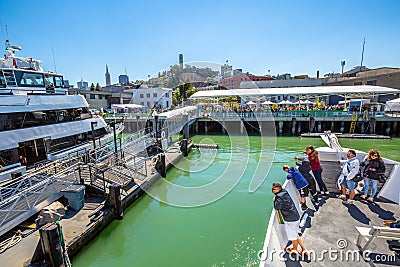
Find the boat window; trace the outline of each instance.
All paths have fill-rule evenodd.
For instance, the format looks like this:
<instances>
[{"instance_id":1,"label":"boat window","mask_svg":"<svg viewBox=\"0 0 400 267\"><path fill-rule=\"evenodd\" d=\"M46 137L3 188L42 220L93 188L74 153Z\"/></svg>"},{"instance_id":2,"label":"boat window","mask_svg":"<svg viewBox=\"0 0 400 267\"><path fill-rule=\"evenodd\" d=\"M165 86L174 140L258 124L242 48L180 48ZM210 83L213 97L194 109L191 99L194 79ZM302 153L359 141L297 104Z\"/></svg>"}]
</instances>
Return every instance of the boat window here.
<instances>
[{"instance_id":1,"label":"boat window","mask_svg":"<svg viewBox=\"0 0 400 267\"><path fill-rule=\"evenodd\" d=\"M44 78L43 74L39 73L27 72L18 71L14 71L17 82L18 85L24 87L44 87L45 85Z\"/></svg>"},{"instance_id":2,"label":"boat window","mask_svg":"<svg viewBox=\"0 0 400 267\"><path fill-rule=\"evenodd\" d=\"M63 77L61 76L54 76L54 83L56 88L62 88L63 86Z\"/></svg>"},{"instance_id":3,"label":"boat window","mask_svg":"<svg viewBox=\"0 0 400 267\"><path fill-rule=\"evenodd\" d=\"M45 81L46 85L53 86L53 77L51 76L47 76L46 74L45 79Z\"/></svg>"},{"instance_id":4,"label":"boat window","mask_svg":"<svg viewBox=\"0 0 400 267\"><path fill-rule=\"evenodd\" d=\"M6 82L4 77L2 73L0 73L0 88L5 88L6 86Z\"/></svg>"}]
</instances>

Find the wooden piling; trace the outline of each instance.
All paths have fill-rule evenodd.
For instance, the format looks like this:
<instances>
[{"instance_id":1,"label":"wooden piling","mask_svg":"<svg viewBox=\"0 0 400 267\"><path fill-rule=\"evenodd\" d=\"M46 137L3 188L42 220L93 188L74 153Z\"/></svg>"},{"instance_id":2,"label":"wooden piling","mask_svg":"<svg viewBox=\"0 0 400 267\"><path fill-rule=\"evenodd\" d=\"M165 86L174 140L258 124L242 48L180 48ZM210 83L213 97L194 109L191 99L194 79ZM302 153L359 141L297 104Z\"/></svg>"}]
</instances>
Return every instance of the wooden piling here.
<instances>
[{"instance_id":1,"label":"wooden piling","mask_svg":"<svg viewBox=\"0 0 400 267\"><path fill-rule=\"evenodd\" d=\"M58 227L55 223L50 223L45 225L39 229L40 241L45 262L49 263L51 267L65 266L64 261L62 249L60 240L60 235Z\"/></svg>"},{"instance_id":2,"label":"wooden piling","mask_svg":"<svg viewBox=\"0 0 400 267\"><path fill-rule=\"evenodd\" d=\"M123 218L123 210L121 198L120 189L120 185L115 183L109 185L109 200L110 200L109 204L111 208L113 208L116 220L122 220Z\"/></svg>"}]
</instances>

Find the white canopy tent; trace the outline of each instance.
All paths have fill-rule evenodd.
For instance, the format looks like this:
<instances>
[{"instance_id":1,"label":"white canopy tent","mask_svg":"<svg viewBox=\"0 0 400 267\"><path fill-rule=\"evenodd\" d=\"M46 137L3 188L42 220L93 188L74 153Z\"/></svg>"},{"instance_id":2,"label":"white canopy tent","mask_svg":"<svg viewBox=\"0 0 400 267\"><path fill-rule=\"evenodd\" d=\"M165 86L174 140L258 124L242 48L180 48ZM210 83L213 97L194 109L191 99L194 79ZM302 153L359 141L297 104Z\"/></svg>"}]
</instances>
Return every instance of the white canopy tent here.
<instances>
[{"instance_id":1,"label":"white canopy tent","mask_svg":"<svg viewBox=\"0 0 400 267\"><path fill-rule=\"evenodd\" d=\"M263 105L271 105L276 103L266 100L268 101L266 101L260 104Z\"/></svg>"},{"instance_id":2,"label":"white canopy tent","mask_svg":"<svg viewBox=\"0 0 400 267\"><path fill-rule=\"evenodd\" d=\"M288 100L283 100L278 103L280 105L290 105L294 104L294 103Z\"/></svg>"},{"instance_id":3,"label":"white canopy tent","mask_svg":"<svg viewBox=\"0 0 400 267\"><path fill-rule=\"evenodd\" d=\"M313 104L313 102L308 100L302 101L304 100L299 100L301 101L297 101L292 104L294 104L298 105L299 104Z\"/></svg>"},{"instance_id":4,"label":"white canopy tent","mask_svg":"<svg viewBox=\"0 0 400 267\"><path fill-rule=\"evenodd\" d=\"M396 98L398 99L391 100L386 102L385 109L385 111L400 111L400 98Z\"/></svg>"},{"instance_id":5,"label":"white canopy tent","mask_svg":"<svg viewBox=\"0 0 400 267\"><path fill-rule=\"evenodd\" d=\"M124 110L124 111L131 110L138 110L143 108L143 106L138 104L112 104L111 107L111 109Z\"/></svg>"},{"instance_id":6,"label":"white canopy tent","mask_svg":"<svg viewBox=\"0 0 400 267\"><path fill-rule=\"evenodd\" d=\"M249 105L256 105L256 103L252 101L250 101L245 104Z\"/></svg>"}]
</instances>

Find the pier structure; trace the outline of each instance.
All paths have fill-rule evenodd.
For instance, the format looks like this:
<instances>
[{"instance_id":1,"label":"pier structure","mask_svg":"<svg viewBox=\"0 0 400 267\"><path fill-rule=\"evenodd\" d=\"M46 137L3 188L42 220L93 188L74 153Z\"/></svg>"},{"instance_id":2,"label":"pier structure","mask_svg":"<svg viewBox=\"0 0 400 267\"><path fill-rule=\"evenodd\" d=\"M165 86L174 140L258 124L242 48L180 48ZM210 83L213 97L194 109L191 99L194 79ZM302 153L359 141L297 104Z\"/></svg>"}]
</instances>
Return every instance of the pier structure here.
<instances>
[{"instance_id":1,"label":"pier structure","mask_svg":"<svg viewBox=\"0 0 400 267\"><path fill-rule=\"evenodd\" d=\"M36 226L27 231L19 231L13 235L10 230L15 227L20 228L20 224L30 218L49 204L64 196L69 201L81 197L77 203L70 203L70 207L66 212L66 217L59 221L64 228L62 237L65 241L65 255L74 255L107 225L113 220L123 218L123 210L160 178L166 176L166 170L184 156L177 143L172 142L172 137L184 129L187 135L189 134L189 124L192 120L192 116L183 116L192 113L193 108L185 108L181 110L176 110L171 114L149 117L149 127L133 133L127 133L118 138L114 136L113 142L102 144L98 143L93 149L75 150L61 159L43 163L19 178L0 183L0 241L8 242L9 238L20 241L22 245L13 247L3 252L0 258L0 265L8 264L13 259L17 266L36 263L50 258L47 256L51 251L41 251L51 246L43 246L38 235L30 235L41 226L36 221ZM81 189L72 198L68 198L65 192L78 185ZM187 142L186 151L191 150L192 143ZM14 256L16 252L21 256L16 261Z\"/></svg>"},{"instance_id":2,"label":"pier structure","mask_svg":"<svg viewBox=\"0 0 400 267\"><path fill-rule=\"evenodd\" d=\"M352 113L345 111L284 111L272 112L268 111L250 112L216 111L211 111L196 118L194 114L190 116L189 125L191 133L196 134L226 134L227 128L231 134L243 134L245 129L248 134L255 134L260 133L263 129L266 130L271 123L275 125L275 134L278 136L282 135L291 136L300 136L306 133L321 133L325 131L336 132L346 134L351 134L351 126L353 122ZM359 119L355 124L353 134L374 135L378 135L396 137L400 137L400 114L389 112L368 112L368 120ZM115 114L105 118L110 121L124 117L124 126L133 131L145 126L148 117L143 116ZM174 123L170 120L169 127L174 128ZM197 106L197 110L202 109Z\"/></svg>"},{"instance_id":3,"label":"pier structure","mask_svg":"<svg viewBox=\"0 0 400 267\"><path fill-rule=\"evenodd\" d=\"M260 132L266 122L275 122L276 135L299 135L303 133L309 133L329 131L346 133L371 134L376 134L392 136L399 136L399 113L391 111L382 111L381 106L389 99L397 98L400 93L400 90L396 89L378 86L316 86L312 87L264 88L198 91L189 98L195 103L201 102L198 107L206 106L207 110L197 112L199 118L198 122L206 126L198 125L197 129L205 128L203 132L199 130L195 133L218 133L222 132L213 120L221 121L224 126L228 124L243 123L235 127L243 134L243 126L251 133ZM236 97L241 104L237 111L227 108L231 103L224 104L224 100ZM324 100L326 104L337 107L325 111L322 107L320 99ZM343 100L343 108L337 109L339 100ZM318 104L316 108L311 108L311 104ZM254 127L258 129L254 131L250 129ZM364 108L368 104L370 108Z\"/></svg>"}]
</instances>

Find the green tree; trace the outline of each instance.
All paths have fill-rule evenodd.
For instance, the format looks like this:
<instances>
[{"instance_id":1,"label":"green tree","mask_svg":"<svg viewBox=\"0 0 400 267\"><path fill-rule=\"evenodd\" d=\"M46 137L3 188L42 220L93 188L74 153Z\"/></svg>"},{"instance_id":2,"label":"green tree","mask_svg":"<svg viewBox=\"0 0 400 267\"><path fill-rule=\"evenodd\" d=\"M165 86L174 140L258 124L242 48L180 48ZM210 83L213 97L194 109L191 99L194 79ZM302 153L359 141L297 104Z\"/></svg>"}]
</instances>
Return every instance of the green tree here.
<instances>
[{"instance_id":1,"label":"green tree","mask_svg":"<svg viewBox=\"0 0 400 267\"><path fill-rule=\"evenodd\" d=\"M96 90L97 91L101 91L102 89L102 88L98 82L96 85L95 91Z\"/></svg>"},{"instance_id":2,"label":"green tree","mask_svg":"<svg viewBox=\"0 0 400 267\"><path fill-rule=\"evenodd\" d=\"M92 84L91 82L90 91L94 91L95 90L95 86L93 82Z\"/></svg>"}]
</instances>

